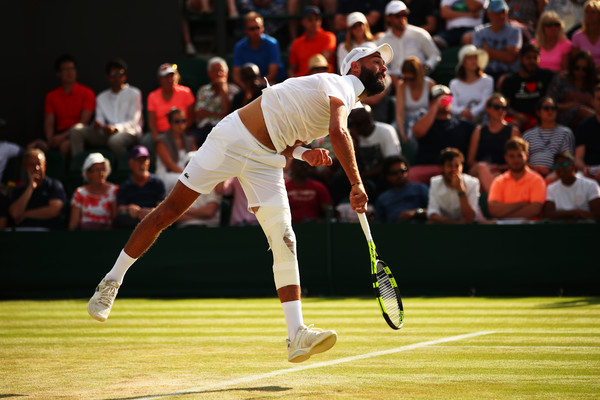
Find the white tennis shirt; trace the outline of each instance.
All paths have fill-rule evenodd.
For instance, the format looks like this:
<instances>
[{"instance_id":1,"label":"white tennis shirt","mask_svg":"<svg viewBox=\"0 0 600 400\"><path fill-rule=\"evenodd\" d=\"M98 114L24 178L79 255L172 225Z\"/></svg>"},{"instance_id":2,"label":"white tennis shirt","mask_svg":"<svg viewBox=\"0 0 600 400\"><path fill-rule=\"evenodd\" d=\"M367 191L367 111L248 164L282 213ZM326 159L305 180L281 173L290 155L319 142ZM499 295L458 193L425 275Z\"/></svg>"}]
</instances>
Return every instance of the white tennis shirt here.
<instances>
[{"instance_id":1,"label":"white tennis shirt","mask_svg":"<svg viewBox=\"0 0 600 400\"><path fill-rule=\"evenodd\" d=\"M330 110L330 97L334 97L342 101L346 108L348 115L358 102L358 97L365 89L361 81L355 75L340 75L328 73L319 73L312 75L288 79L281 83L268 87L263 90L261 107L270 137L278 153L295 144L298 139L306 144L329 134Z\"/></svg>"}]
</instances>

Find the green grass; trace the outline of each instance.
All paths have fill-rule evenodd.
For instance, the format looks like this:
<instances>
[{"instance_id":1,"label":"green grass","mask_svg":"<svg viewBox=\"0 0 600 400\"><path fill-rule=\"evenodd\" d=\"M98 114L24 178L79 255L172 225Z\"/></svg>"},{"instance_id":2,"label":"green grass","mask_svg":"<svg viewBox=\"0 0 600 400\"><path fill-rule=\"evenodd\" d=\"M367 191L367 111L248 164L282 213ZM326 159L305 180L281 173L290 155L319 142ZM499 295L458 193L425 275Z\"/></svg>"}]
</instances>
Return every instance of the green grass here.
<instances>
[{"instance_id":1,"label":"green grass","mask_svg":"<svg viewBox=\"0 0 600 400\"><path fill-rule=\"evenodd\" d=\"M305 321L320 327L337 330L339 338L334 348L301 364L288 364L285 343L286 332L281 307L276 299L150 300L118 299L107 323L97 323L86 314L86 300L52 301L0 301L0 399L127 399L140 398L200 399L600 399L600 298L594 298L408 298L404 300L406 321L400 332L389 329L381 317L374 299L310 299L303 301ZM431 341L471 333L482 333L478 336L427 345Z\"/></svg>"}]
</instances>

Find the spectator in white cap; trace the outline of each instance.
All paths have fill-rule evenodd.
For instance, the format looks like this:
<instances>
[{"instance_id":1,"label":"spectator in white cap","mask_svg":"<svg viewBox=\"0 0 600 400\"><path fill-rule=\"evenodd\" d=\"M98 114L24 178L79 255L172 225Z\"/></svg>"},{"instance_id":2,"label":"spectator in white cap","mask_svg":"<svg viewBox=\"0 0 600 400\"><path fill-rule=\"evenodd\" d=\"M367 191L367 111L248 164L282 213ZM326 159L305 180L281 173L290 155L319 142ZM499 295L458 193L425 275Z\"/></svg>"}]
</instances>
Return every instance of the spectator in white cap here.
<instances>
[{"instance_id":1,"label":"spectator in white cap","mask_svg":"<svg viewBox=\"0 0 600 400\"><path fill-rule=\"evenodd\" d=\"M341 66L342 62L349 51L356 47L367 47L372 48L376 47L373 34L372 33L367 19L363 13L359 12L352 12L347 17L346 40L339 44L337 50L337 65Z\"/></svg>"},{"instance_id":2,"label":"spectator in white cap","mask_svg":"<svg viewBox=\"0 0 600 400\"><path fill-rule=\"evenodd\" d=\"M401 67L404 59L410 55L418 57L425 69L427 74L431 73L435 68L441 59L441 54L430 34L423 29L409 24L408 21L409 10L403 1L393 0L388 3L385 10L386 18L388 29L382 37L376 43L389 43L393 50L394 54L394 58L388 67L390 76L392 77L394 86L397 86L398 77L401 75Z\"/></svg>"},{"instance_id":3,"label":"spectator in white cap","mask_svg":"<svg viewBox=\"0 0 600 400\"><path fill-rule=\"evenodd\" d=\"M462 47L458 54L458 63L456 67L456 77L450 81L449 88L453 94L452 115L477 123L481 122L483 116L485 111L485 104L488 98L492 95L494 83L493 78L483 72L488 62L488 56L485 51L470 44Z\"/></svg>"},{"instance_id":4,"label":"spectator in white cap","mask_svg":"<svg viewBox=\"0 0 600 400\"><path fill-rule=\"evenodd\" d=\"M117 208L116 201L118 186L112 183L106 181L111 172L111 167L110 162L101 153L90 153L85 160L82 169L82 175L86 183L76 189L71 200L71 210L68 228L71 230L79 229L84 230L101 230L108 229L112 226L112 222L116 215Z\"/></svg>"},{"instance_id":5,"label":"spectator in white cap","mask_svg":"<svg viewBox=\"0 0 600 400\"><path fill-rule=\"evenodd\" d=\"M248 199L248 209L255 214L267 238L273 253L273 272L275 285L282 307L288 335L287 345L288 361L297 363L307 360L313 355L329 350L337 340L336 331L316 329L303 323L299 267L296 252L296 239L291 222L291 214L283 173L286 157L304 161L313 166L332 165L329 151L321 148L309 149L302 146L329 135L333 150L350 184L349 202L352 209L360 213L366 212L368 197L357 165L353 143L347 124L349 112L364 98L380 93L385 87L386 65L394 57L391 47L386 43L374 49L362 47L351 50L342 63L342 75L321 73L289 79L265 89L260 97L240 109L233 112L218 123L187 165L169 196L139 223L109 272L101 281L88 304L88 313L101 323L107 319L126 272L134 263L155 241L163 230L172 224L202 195L209 194L220 183L232 177L237 177Z\"/></svg>"}]
</instances>

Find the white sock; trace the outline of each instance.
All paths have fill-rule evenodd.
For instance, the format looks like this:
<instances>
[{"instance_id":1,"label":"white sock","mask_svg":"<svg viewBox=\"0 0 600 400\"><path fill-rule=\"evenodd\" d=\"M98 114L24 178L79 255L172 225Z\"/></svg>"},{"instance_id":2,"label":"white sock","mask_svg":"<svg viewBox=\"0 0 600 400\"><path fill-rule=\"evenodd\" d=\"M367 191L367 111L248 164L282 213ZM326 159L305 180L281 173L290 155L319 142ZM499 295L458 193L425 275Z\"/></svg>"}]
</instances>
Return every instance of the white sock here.
<instances>
[{"instance_id":1,"label":"white sock","mask_svg":"<svg viewBox=\"0 0 600 400\"><path fill-rule=\"evenodd\" d=\"M301 300L291 301L282 303L284 314L288 332L288 337L291 342L293 340L299 328L304 325L303 320Z\"/></svg>"},{"instance_id":2,"label":"white sock","mask_svg":"<svg viewBox=\"0 0 600 400\"><path fill-rule=\"evenodd\" d=\"M122 284L124 276L127 271L130 267L137 259L135 259L126 254L124 250L122 250L113 267L108 273L105 277L105 279L110 280L114 280L120 285Z\"/></svg>"}]
</instances>

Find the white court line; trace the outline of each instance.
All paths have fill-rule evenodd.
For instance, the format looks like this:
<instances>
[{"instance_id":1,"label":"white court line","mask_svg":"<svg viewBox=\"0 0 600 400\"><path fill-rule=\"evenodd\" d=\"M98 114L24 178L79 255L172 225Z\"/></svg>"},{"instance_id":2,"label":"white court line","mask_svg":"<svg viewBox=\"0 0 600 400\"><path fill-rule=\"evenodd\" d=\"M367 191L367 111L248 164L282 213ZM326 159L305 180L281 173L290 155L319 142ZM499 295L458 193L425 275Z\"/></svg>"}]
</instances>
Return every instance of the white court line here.
<instances>
[{"instance_id":1,"label":"white court line","mask_svg":"<svg viewBox=\"0 0 600 400\"><path fill-rule=\"evenodd\" d=\"M259 380L276 376L312 369L325 367L375 357L392 354L396 353L439 344L467 339L475 337L497 333L496 331L481 331L468 334L454 336L423 342L412 344L391 349L353 356L327 361L274 371L267 373L249 376L195 388L186 389L182 391L166 394L133 397L132 399L157 399L172 396L191 394L197 394L200 392L205 392Z\"/></svg>"}]
</instances>

